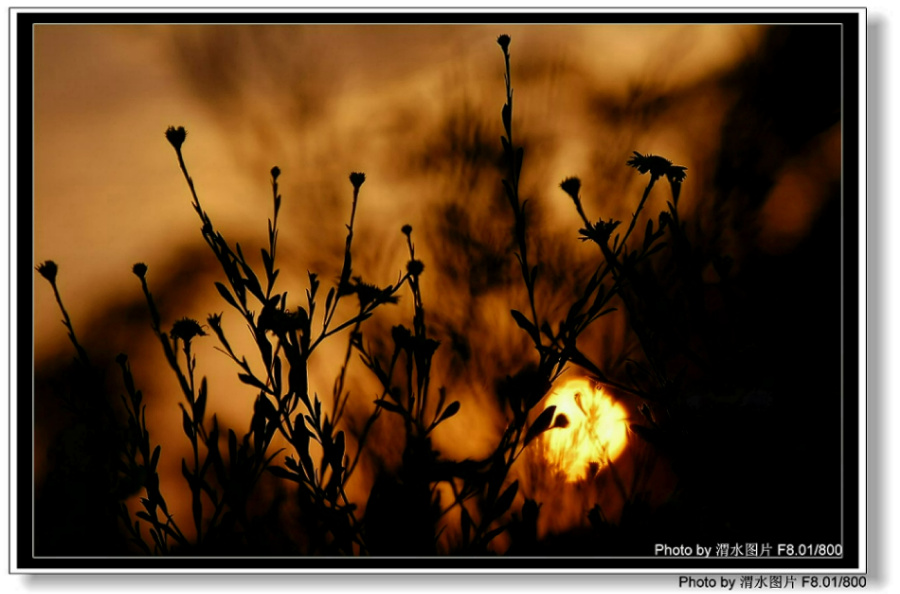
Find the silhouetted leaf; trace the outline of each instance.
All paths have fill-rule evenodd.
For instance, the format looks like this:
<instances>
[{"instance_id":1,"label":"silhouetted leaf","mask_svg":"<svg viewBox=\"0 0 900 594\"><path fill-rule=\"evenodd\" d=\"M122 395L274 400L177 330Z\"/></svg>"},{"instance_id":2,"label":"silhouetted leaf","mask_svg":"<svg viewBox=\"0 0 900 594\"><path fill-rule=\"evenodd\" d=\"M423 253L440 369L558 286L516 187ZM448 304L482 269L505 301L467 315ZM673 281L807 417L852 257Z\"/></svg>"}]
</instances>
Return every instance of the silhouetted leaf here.
<instances>
[{"instance_id":1,"label":"silhouetted leaf","mask_svg":"<svg viewBox=\"0 0 900 594\"><path fill-rule=\"evenodd\" d=\"M461 529L464 549L468 547L470 540L470 533L472 522L470 515L464 505L461 505Z\"/></svg>"},{"instance_id":2,"label":"silhouetted leaf","mask_svg":"<svg viewBox=\"0 0 900 594\"><path fill-rule=\"evenodd\" d=\"M231 305L238 310L239 308L234 298L231 294L229 290L220 282L214 282L215 286L222 297Z\"/></svg>"},{"instance_id":3,"label":"silhouetted leaf","mask_svg":"<svg viewBox=\"0 0 900 594\"><path fill-rule=\"evenodd\" d=\"M516 202L516 196L514 191L511 186L507 180L502 180L502 183L506 192L507 197L512 205L517 208L518 206Z\"/></svg>"},{"instance_id":4,"label":"silhouetted leaf","mask_svg":"<svg viewBox=\"0 0 900 594\"><path fill-rule=\"evenodd\" d=\"M147 512L143 511L136 511L135 516L148 522L149 523L153 523L153 519L152 518Z\"/></svg>"},{"instance_id":5,"label":"silhouetted leaf","mask_svg":"<svg viewBox=\"0 0 900 594\"><path fill-rule=\"evenodd\" d=\"M268 466L266 469L271 473L277 477L281 478L295 482L300 482L298 474L289 471L279 466Z\"/></svg>"},{"instance_id":6,"label":"silhouetted leaf","mask_svg":"<svg viewBox=\"0 0 900 594\"><path fill-rule=\"evenodd\" d=\"M330 460L332 467L339 472L342 467L345 450L345 436L343 431L339 431L334 442L334 448L331 454L331 460Z\"/></svg>"},{"instance_id":7,"label":"silhouetted leaf","mask_svg":"<svg viewBox=\"0 0 900 594\"><path fill-rule=\"evenodd\" d=\"M243 272L245 277L242 281L244 286L259 300L264 303L265 297L262 292L260 284L256 275L252 268L247 264L239 244L236 244L239 257L237 261Z\"/></svg>"},{"instance_id":8,"label":"silhouetted leaf","mask_svg":"<svg viewBox=\"0 0 900 594\"><path fill-rule=\"evenodd\" d=\"M492 518L499 518L509 509L514 500L518 490L518 479L509 486L497 500L492 513Z\"/></svg>"},{"instance_id":9,"label":"silhouetted leaf","mask_svg":"<svg viewBox=\"0 0 900 594\"><path fill-rule=\"evenodd\" d=\"M491 541L497 536L507 530L507 526L504 525L487 532L483 538L483 543L486 545Z\"/></svg>"},{"instance_id":10,"label":"silhouetted leaf","mask_svg":"<svg viewBox=\"0 0 900 594\"><path fill-rule=\"evenodd\" d=\"M207 493L207 494L215 507L218 503L218 494L214 488L203 478L202 479L202 473L199 479L199 485L203 492Z\"/></svg>"},{"instance_id":11,"label":"silhouetted leaf","mask_svg":"<svg viewBox=\"0 0 900 594\"><path fill-rule=\"evenodd\" d=\"M309 453L309 447L310 435L302 415L296 415L294 427L294 437L293 444L300 458L302 466L309 481L313 481L315 476L315 471L313 462Z\"/></svg>"},{"instance_id":12,"label":"silhouetted leaf","mask_svg":"<svg viewBox=\"0 0 900 594\"><path fill-rule=\"evenodd\" d=\"M267 338L264 330L261 328L256 333L256 342L262 359L266 369L270 369L272 364L272 347Z\"/></svg>"},{"instance_id":13,"label":"silhouetted leaf","mask_svg":"<svg viewBox=\"0 0 900 594\"><path fill-rule=\"evenodd\" d=\"M444 410L441 415L436 424L438 424L448 419L456 414L460 409L460 401L455 401L448 405Z\"/></svg>"},{"instance_id":14,"label":"silhouetted leaf","mask_svg":"<svg viewBox=\"0 0 900 594\"><path fill-rule=\"evenodd\" d=\"M266 391L267 391L267 387L259 380L255 377L251 375L247 374L240 374L239 372L238 376L240 380L244 383L260 389Z\"/></svg>"},{"instance_id":15,"label":"silhouetted leaf","mask_svg":"<svg viewBox=\"0 0 900 594\"><path fill-rule=\"evenodd\" d=\"M186 410L182 407L183 419L183 430L185 434L189 439L193 440L194 434L192 422Z\"/></svg>"},{"instance_id":16,"label":"silhouetted leaf","mask_svg":"<svg viewBox=\"0 0 900 594\"><path fill-rule=\"evenodd\" d=\"M335 294L335 288L331 287L329 290L326 297L325 306L325 310L326 312L330 311L331 307Z\"/></svg>"},{"instance_id":17,"label":"silhouetted leaf","mask_svg":"<svg viewBox=\"0 0 900 594\"><path fill-rule=\"evenodd\" d=\"M182 463L181 467L182 473L184 477L187 481L192 491L194 490L194 478L192 474L188 468L186 462L184 458L182 458Z\"/></svg>"},{"instance_id":18,"label":"silhouetted leaf","mask_svg":"<svg viewBox=\"0 0 900 594\"><path fill-rule=\"evenodd\" d=\"M394 404L382 399L374 401L376 405L389 411L400 415L405 417L405 410L398 405Z\"/></svg>"},{"instance_id":19,"label":"silhouetted leaf","mask_svg":"<svg viewBox=\"0 0 900 594\"><path fill-rule=\"evenodd\" d=\"M206 377L202 377L197 399L194 406L194 417L198 424L202 424L205 412L207 400L207 381Z\"/></svg>"},{"instance_id":20,"label":"silhouetted leaf","mask_svg":"<svg viewBox=\"0 0 900 594\"><path fill-rule=\"evenodd\" d=\"M442 386L439 389L439 397L437 405L436 410L440 410L443 408L447 393L446 392L446 388Z\"/></svg>"},{"instance_id":21,"label":"silhouetted leaf","mask_svg":"<svg viewBox=\"0 0 900 594\"><path fill-rule=\"evenodd\" d=\"M149 465L149 469L151 473L155 472L160 458L161 446L157 445L154 449L153 453L151 457Z\"/></svg>"},{"instance_id":22,"label":"silhouetted leaf","mask_svg":"<svg viewBox=\"0 0 900 594\"><path fill-rule=\"evenodd\" d=\"M528 430L525 437L524 442L525 445L529 444L533 439L548 429L549 427L555 412L555 406L549 406L540 414Z\"/></svg>"},{"instance_id":23,"label":"silhouetted leaf","mask_svg":"<svg viewBox=\"0 0 900 594\"><path fill-rule=\"evenodd\" d=\"M273 378L275 386L276 392L280 391L282 383L282 361L280 357L276 356L273 363Z\"/></svg>"},{"instance_id":24,"label":"silhouetted leaf","mask_svg":"<svg viewBox=\"0 0 900 594\"><path fill-rule=\"evenodd\" d=\"M532 322L527 319L522 313L516 310L511 310L511 314L520 328L525 330L536 344L541 343L537 329Z\"/></svg>"}]
</instances>

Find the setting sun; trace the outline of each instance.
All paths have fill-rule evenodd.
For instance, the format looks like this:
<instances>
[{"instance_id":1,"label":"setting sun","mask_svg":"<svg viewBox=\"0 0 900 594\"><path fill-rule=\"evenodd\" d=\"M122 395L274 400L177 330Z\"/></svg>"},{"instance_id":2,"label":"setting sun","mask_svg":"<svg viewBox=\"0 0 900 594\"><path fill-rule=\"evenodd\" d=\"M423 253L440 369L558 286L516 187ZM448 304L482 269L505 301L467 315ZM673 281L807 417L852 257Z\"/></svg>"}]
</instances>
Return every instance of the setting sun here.
<instances>
[{"instance_id":1,"label":"setting sun","mask_svg":"<svg viewBox=\"0 0 900 594\"><path fill-rule=\"evenodd\" d=\"M557 472L564 474L570 483L587 479L623 452L627 441L626 433L628 416L623 406L615 401L598 386L586 379L569 380L555 390L547 399L547 406L557 406L554 422L558 427L544 434L544 450L546 459ZM566 421L560 420L563 415Z\"/></svg>"}]
</instances>

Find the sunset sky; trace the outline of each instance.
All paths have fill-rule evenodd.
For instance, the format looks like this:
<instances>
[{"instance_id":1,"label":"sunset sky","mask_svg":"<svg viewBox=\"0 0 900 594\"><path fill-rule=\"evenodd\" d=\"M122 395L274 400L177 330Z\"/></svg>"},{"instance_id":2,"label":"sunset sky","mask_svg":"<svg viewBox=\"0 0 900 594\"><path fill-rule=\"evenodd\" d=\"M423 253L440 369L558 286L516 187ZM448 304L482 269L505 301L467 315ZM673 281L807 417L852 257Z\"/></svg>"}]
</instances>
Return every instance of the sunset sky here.
<instances>
[{"instance_id":1,"label":"sunset sky","mask_svg":"<svg viewBox=\"0 0 900 594\"><path fill-rule=\"evenodd\" d=\"M263 223L246 228L261 235L268 206L266 172L275 163L284 170L284 192L289 202L333 203L347 170L364 169L371 178L363 224L380 227L440 192L459 192L443 175L441 189L428 182L430 172L410 171L406 163L427 150L448 115L471 119L471 126L490 120L503 101L502 64L494 39L499 31L512 34L522 124L542 139L535 156L543 170L529 182L553 205L569 214L555 187L565 175L598 176L595 152L617 164L640 146L690 165L716 148L715 127L733 97L714 87L717 75L733 67L757 46L760 30L753 26L407 26L51 26L37 26L35 45L35 259L55 259L62 267L66 294L80 316L97 315L104 298L120 294L133 284L128 271L136 260L163 263L197 235L184 184L162 132L171 124L189 129L188 158L201 191L220 224L239 226L243 220ZM628 102L629 92L659 95L690 92L690 105L677 104L649 121L628 121L599 114L590 102ZM36 337L39 346L64 341L51 317L37 316ZM51 308L51 295L38 291L35 304L38 312ZM709 173L698 166L690 167L695 189ZM297 210L286 208L285 216L295 220ZM500 132L486 130L488 139L495 140ZM688 186L686 200L696 193Z\"/></svg>"}]
</instances>

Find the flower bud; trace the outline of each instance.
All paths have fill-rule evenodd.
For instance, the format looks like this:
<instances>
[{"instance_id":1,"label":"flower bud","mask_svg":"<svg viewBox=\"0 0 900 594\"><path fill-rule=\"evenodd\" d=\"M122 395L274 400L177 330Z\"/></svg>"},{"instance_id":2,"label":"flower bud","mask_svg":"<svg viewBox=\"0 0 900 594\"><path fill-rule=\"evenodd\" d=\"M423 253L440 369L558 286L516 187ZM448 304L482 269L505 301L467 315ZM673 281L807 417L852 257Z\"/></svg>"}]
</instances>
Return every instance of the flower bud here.
<instances>
[{"instance_id":1,"label":"flower bud","mask_svg":"<svg viewBox=\"0 0 900 594\"><path fill-rule=\"evenodd\" d=\"M183 144L186 138L186 131L184 127L180 126L177 128L170 126L165 133L166 138L172 145L176 151L180 151Z\"/></svg>"},{"instance_id":2,"label":"flower bud","mask_svg":"<svg viewBox=\"0 0 900 594\"><path fill-rule=\"evenodd\" d=\"M350 174L349 179L355 190L358 190L365 181L365 174L358 172L354 172Z\"/></svg>"},{"instance_id":3,"label":"flower bud","mask_svg":"<svg viewBox=\"0 0 900 594\"><path fill-rule=\"evenodd\" d=\"M419 260L412 259L407 264L407 269L408 273L412 276L417 277L421 275L424 270L424 263Z\"/></svg>"},{"instance_id":4,"label":"flower bud","mask_svg":"<svg viewBox=\"0 0 900 594\"><path fill-rule=\"evenodd\" d=\"M173 339L180 339L187 343L197 336L205 336L206 334L202 329L198 322L189 318L183 318L175 322L171 331L170 334Z\"/></svg>"},{"instance_id":5,"label":"flower bud","mask_svg":"<svg viewBox=\"0 0 900 594\"><path fill-rule=\"evenodd\" d=\"M54 283L58 272L58 267L56 263L52 260L48 260L41 264L36 267L36 270L47 280L51 283Z\"/></svg>"},{"instance_id":6,"label":"flower bud","mask_svg":"<svg viewBox=\"0 0 900 594\"><path fill-rule=\"evenodd\" d=\"M580 187L581 183L579 178L575 177L569 177L560 183L560 188L568 194L571 198L577 202L579 198Z\"/></svg>"}]
</instances>

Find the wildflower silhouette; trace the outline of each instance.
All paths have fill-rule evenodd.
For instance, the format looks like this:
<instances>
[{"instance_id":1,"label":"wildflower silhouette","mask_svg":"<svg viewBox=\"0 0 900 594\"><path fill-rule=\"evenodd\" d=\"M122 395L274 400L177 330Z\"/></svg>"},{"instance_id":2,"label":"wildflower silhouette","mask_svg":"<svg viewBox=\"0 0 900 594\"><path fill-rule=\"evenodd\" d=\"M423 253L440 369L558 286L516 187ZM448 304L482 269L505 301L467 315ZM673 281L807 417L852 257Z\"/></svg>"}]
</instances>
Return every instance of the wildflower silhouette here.
<instances>
[{"instance_id":1,"label":"wildflower silhouette","mask_svg":"<svg viewBox=\"0 0 900 594\"><path fill-rule=\"evenodd\" d=\"M185 342L189 342L194 338L198 336L207 336L198 322L189 318L183 318L175 322L171 331L170 334L173 339L179 339Z\"/></svg>"},{"instance_id":2,"label":"wildflower silhouette","mask_svg":"<svg viewBox=\"0 0 900 594\"><path fill-rule=\"evenodd\" d=\"M626 164L636 169L642 174L649 172L653 178L658 179L663 176L667 177L671 183L679 183L683 182L686 176L686 167L678 166L673 165L671 161L660 156L656 156L651 154L643 155L636 151L633 151L634 155Z\"/></svg>"},{"instance_id":3,"label":"wildflower silhouette","mask_svg":"<svg viewBox=\"0 0 900 594\"><path fill-rule=\"evenodd\" d=\"M364 173L354 172L350 174L349 178L354 189L358 190L365 181L366 177Z\"/></svg>"},{"instance_id":4,"label":"wildflower silhouette","mask_svg":"<svg viewBox=\"0 0 900 594\"><path fill-rule=\"evenodd\" d=\"M666 177L671 185L674 201L677 206L681 185L686 177L686 167L673 165L671 161L662 157L649 154L643 155L637 151L633 151L634 156L626 164L636 169L642 174L649 172L651 177L649 188L661 177Z\"/></svg>"},{"instance_id":5,"label":"wildflower silhouette","mask_svg":"<svg viewBox=\"0 0 900 594\"><path fill-rule=\"evenodd\" d=\"M36 267L37 272L43 277L51 283L55 282L58 271L58 266L54 261L48 260Z\"/></svg>"},{"instance_id":6,"label":"wildflower silhouette","mask_svg":"<svg viewBox=\"0 0 900 594\"><path fill-rule=\"evenodd\" d=\"M67 329L70 341L76 349L78 356L76 360L86 367L91 366L87 353L76 337L74 329L69 315L63 303L57 284L58 266L53 260L48 260L35 267L37 272L50 283L57 303L63 316L63 323Z\"/></svg>"},{"instance_id":7,"label":"wildflower silhouette","mask_svg":"<svg viewBox=\"0 0 900 594\"><path fill-rule=\"evenodd\" d=\"M407 265L407 270L409 274L416 277L422 274L424 270L424 263L419 260L414 260L409 261Z\"/></svg>"},{"instance_id":8,"label":"wildflower silhouette","mask_svg":"<svg viewBox=\"0 0 900 594\"><path fill-rule=\"evenodd\" d=\"M568 177L560 183L560 188L564 190L576 203L579 201L579 193L581 185L580 179L576 177Z\"/></svg>"},{"instance_id":9,"label":"wildflower silhouette","mask_svg":"<svg viewBox=\"0 0 900 594\"><path fill-rule=\"evenodd\" d=\"M176 151L180 151L183 144L186 138L187 133L183 126L176 127L170 126L165 133L166 138L172 145Z\"/></svg>"},{"instance_id":10,"label":"wildflower silhouette","mask_svg":"<svg viewBox=\"0 0 900 594\"><path fill-rule=\"evenodd\" d=\"M590 223L583 208L579 194L581 185L580 179L576 177L569 177L560 183L560 188L569 195L572 199L580 216L587 227L590 227Z\"/></svg>"}]
</instances>

